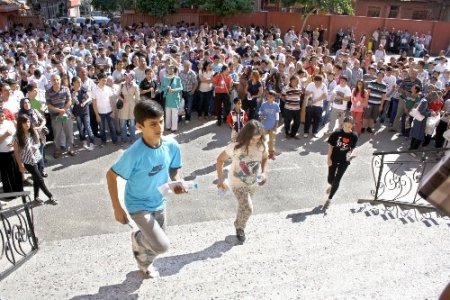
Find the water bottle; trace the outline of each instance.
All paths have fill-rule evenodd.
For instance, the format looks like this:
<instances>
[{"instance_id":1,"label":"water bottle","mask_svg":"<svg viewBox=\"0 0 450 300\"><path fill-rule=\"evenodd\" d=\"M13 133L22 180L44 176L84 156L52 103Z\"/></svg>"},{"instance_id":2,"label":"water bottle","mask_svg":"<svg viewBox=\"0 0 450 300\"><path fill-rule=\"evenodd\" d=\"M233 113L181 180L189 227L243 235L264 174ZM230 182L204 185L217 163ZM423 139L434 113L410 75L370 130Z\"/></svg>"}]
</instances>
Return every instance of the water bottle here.
<instances>
[{"instance_id":1,"label":"water bottle","mask_svg":"<svg viewBox=\"0 0 450 300\"><path fill-rule=\"evenodd\" d=\"M169 182L164 184L159 187L158 188L159 192L164 196L167 196L171 194L174 194L174 189L175 187L180 185L181 184L186 191L197 190L198 188L198 183L193 181L172 181L174 182Z\"/></svg>"}]
</instances>

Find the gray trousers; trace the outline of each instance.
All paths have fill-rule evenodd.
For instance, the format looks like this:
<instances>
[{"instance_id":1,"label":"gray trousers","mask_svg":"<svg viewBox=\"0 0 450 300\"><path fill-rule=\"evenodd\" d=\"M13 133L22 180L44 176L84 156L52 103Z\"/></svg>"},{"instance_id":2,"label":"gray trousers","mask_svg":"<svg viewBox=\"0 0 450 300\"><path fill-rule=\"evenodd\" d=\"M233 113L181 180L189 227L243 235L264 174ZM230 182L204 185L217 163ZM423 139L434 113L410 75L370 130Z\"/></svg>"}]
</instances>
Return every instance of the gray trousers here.
<instances>
[{"instance_id":1,"label":"gray trousers","mask_svg":"<svg viewBox=\"0 0 450 300\"><path fill-rule=\"evenodd\" d=\"M66 141L65 146L68 150L73 148L74 137L73 136L73 121L70 116L66 121L60 122L62 121L57 121L56 117L52 117L51 120L54 137L54 141L55 151L60 153L61 149L62 134L64 131L65 141Z\"/></svg>"},{"instance_id":2,"label":"gray trousers","mask_svg":"<svg viewBox=\"0 0 450 300\"><path fill-rule=\"evenodd\" d=\"M332 108L330 112L329 117L328 132L333 132L336 124L336 120L338 120L338 128L341 128L343 123L344 118L346 117L347 112L348 111L339 109L333 108Z\"/></svg>"},{"instance_id":3,"label":"gray trousers","mask_svg":"<svg viewBox=\"0 0 450 300\"><path fill-rule=\"evenodd\" d=\"M148 264L151 264L158 254L162 254L168 251L170 244L170 242L165 232L166 226L166 215L165 210L162 210L154 212L145 211L129 214L139 228L139 231L136 237L138 244L146 249L146 253L148 258Z\"/></svg>"},{"instance_id":4,"label":"gray trousers","mask_svg":"<svg viewBox=\"0 0 450 300\"><path fill-rule=\"evenodd\" d=\"M405 108L406 108L404 99L399 99L398 104L396 116L393 123L393 127L397 132L401 132L401 118L404 114L405 116Z\"/></svg>"}]
</instances>

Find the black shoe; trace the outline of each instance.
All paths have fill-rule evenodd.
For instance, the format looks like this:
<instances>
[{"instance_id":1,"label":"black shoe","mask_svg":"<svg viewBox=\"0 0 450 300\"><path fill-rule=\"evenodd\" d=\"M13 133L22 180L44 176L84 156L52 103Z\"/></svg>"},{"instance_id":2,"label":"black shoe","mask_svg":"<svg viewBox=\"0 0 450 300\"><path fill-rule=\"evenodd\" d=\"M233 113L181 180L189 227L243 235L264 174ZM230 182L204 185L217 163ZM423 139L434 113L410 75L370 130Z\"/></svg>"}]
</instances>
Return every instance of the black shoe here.
<instances>
[{"instance_id":1,"label":"black shoe","mask_svg":"<svg viewBox=\"0 0 450 300\"><path fill-rule=\"evenodd\" d=\"M361 134L365 133L366 129L364 128L361 129Z\"/></svg>"},{"instance_id":2,"label":"black shoe","mask_svg":"<svg viewBox=\"0 0 450 300\"><path fill-rule=\"evenodd\" d=\"M236 236L238 240L240 243L244 243L246 238L245 235L245 234L244 230L240 229L236 229Z\"/></svg>"},{"instance_id":3,"label":"black shoe","mask_svg":"<svg viewBox=\"0 0 450 300\"><path fill-rule=\"evenodd\" d=\"M331 200L329 199L327 199L325 203L324 203L322 208L323 210L327 210L330 204Z\"/></svg>"},{"instance_id":4,"label":"black shoe","mask_svg":"<svg viewBox=\"0 0 450 300\"><path fill-rule=\"evenodd\" d=\"M39 205L41 205L45 202L43 200L38 197L33 200Z\"/></svg>"},{"instance_id":5,"label":"black shoe","mask_svg":"<svg viewBox=\"0 0 450 300\"><path fill-rule=\"evenodd\" d=\"M27 178L27 180L26 178L23 182L23 186L33 186L33 181Z\"/></svg>"},{"instance_id":6,"label":"black shoe","mask_svg":"<svg viewBox=\"0 0 450 300\"><path fill-rule=\"evenodd\" d=\"M368 133L372 134L373 132L372 128L368 127L367 129L367 133Z\"/></svg>"},{"instance_id":7,"label":"black shoe","mask_svg":"<svg viewBox=\"0 0 450 300\"><path fill-rule=\"evenodd\" d=\"M285 135L286 139L290 139L291 137L287 132Z\"/></svg>"},{"instance_id":8,"label":"black shoe","mask_svg":"<svg viewBox=\"0 0 450 300\"><path fill-rule=\"evenodd\" d=\"M58 201L52 197L50 198L49 198L47 202L48 204L57 205L58 203Z\"/></svg>"},{"instance_id":9,"label":"black shoe","mask_svg":"<svg viewBox=\"0 0 450 300\"><path fill-rule=\"evenodd\" d=\"M222 125L222 121L220 120L218 120L216 124L218 125L216 126L221 126Z\"/></svg>"}]
</instances>

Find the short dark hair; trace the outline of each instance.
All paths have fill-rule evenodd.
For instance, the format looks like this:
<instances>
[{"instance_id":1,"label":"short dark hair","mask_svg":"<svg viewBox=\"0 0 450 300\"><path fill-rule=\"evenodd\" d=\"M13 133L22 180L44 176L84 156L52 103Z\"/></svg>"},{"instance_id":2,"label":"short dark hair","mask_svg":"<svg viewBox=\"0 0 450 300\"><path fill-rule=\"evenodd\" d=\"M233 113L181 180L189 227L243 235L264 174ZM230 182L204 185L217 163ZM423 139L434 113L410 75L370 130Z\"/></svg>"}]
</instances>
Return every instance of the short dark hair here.
<instances>
[{"instance_id":1,"label":"short dark hair","mask_svg":"<svg viewBox=\"0 0 450 300\"><path fill-rule=\"evenodd\" d=\"M234 97L233 103L235 104L240 101L242 100L238 97L236 97L235 99Z\"/></svg>"},{"instance_id":2,"label":"short dark hair","mask_svg":"<svg viewBox=\"0 0 450 300\"><path fill-rule=\"evenodd\" d=\"M136 123L143 125L146 119L153 119L160 118L164 115L164 111L161 105L157 102L153 100L143 100L145 101L140 101L135 105L134 110L134 114Z\"/></svg>"},{"instance_id":3,"label":"short dark hair","mask_svg":"<svg viewBox=\"0 0 450 300\"><path fill-rule=\"evenodd\" d=\"M98 81L99 80L107 78L107 75L105 73L101 72L100 72L97 77Z\"/></svg>"},{"instance_id":4,"label":"short dark hair","mask_svg":"<svg viewBox=\"0 0 450 300\"><path fill-rule=\"evenodd\" d=\"M38 87L36 83L32 83L28 84L26 88L27 92L28 92L32 91Z\"/></svg>"}]
</instances>

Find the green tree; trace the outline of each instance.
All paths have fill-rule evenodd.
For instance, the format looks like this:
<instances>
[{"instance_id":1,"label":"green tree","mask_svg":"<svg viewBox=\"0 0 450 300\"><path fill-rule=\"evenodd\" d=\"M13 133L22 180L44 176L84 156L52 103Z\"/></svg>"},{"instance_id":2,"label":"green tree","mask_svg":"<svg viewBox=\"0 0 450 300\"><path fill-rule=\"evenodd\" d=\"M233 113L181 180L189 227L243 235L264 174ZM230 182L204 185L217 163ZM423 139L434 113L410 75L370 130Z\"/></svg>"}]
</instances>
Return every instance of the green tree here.
<instances>
[{"instance_id":1,"label":"green tree","mask_svg":"<svg viewBox=\"0 0 450 300\"><path fill-rule=\"evenodd\" d=\"M283 7L291 7L295 6L300 8L303 22L300 33L304 31L303 30L309 17L310 16L320 11L326 11L330 13L343 14L349 15L353 14L352 0L281 0Z\"/></svg>"},{"instance_id":2,"label":"green tree","mask_svg":"<svg viewBox=\"0 0 450 300\"><path fill-rule=\"evenodd\" d=\"M137 5L137 10L144 13L148 13L151 15L156 17L161 20L167 15L174 13L177 6L177 1L173 0L137 0L136 7Z\"/></svg>"},{"instance_id":3,"label":"green tree","mask_svg":"<svg viewBox=\"0 0 450 300\"><path fill-rule=\"evenodd\" d=\"M119 10L118 1L114 0L91 0L91 5L97 10L104 12L109 15L111 15L115 12Z\"/></svg>"},{"instance_id":4,"label":"green tree","mask_svg":"<svg viewBox=\"0 0 450 300\"><path fill-rule=\"evenodd\" d=\"M213 12L218 15L223 17L224 16L228 16L236 14L248 12L252 11L253 7L253 0L204 0L200 2L199 8L207 10Z\"/></svg>"}]
</instances>

